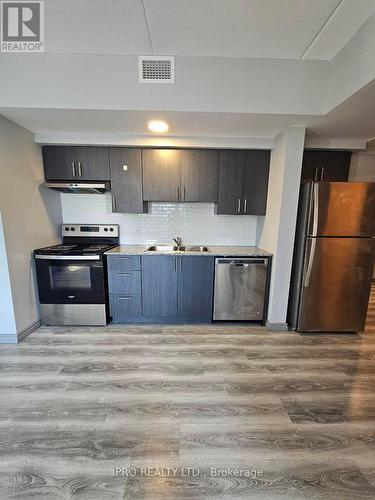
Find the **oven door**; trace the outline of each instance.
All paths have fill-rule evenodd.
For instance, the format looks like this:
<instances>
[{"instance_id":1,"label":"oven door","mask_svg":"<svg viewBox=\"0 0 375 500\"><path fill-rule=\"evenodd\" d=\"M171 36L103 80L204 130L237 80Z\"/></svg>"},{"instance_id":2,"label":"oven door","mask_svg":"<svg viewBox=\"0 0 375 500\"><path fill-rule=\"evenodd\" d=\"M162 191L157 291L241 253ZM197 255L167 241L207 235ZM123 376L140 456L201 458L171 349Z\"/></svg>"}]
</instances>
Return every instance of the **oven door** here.
<instances>
[{"instance_id":1,"label":"oven door","mask_svg":"<svg viewBox=\"0 0 375 500\"><path fill-rule=\"evenodd\" d=\"M35 255L39 296L40 304L101 304L105 303L105 288L103 262L100 256L96 255L83 256L47 255Z\"/></svg>"}]
</instances>

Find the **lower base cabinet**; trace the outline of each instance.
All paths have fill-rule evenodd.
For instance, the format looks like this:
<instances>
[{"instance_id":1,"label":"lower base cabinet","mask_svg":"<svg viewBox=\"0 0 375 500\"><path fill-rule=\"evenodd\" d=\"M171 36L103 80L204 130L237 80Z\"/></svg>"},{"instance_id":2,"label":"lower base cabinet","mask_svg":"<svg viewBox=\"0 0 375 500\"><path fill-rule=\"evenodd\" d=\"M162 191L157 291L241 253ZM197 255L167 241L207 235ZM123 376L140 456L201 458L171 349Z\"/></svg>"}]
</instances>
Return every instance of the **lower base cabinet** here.
<instances>
[{"instance_id":1,"label":"lower base cabinet","mask_svg":"<svg viewBox=\"0 0 375 500\"><path fill-rule=\"evenodd\" d=\"M214 261L214 257L204 256L142 256L142 284L143 316L152 320L158 320L195 321L210 322L212 318Z\"/></svg>"},{"instance_id":2,"label":"lower base cabinet","mask_svg":"<svg viewBox=\"0 0 375 500\"><path fill-rule=\"evenodd\" d=\"M147 255L140 257L131 257L107 256L109 282L110 312L113 321L117 323L154 322L166 323L199 322L211 322L212 318L214 274L214 257L208 256L152 255Z\"/></svg>"}]
</instances>

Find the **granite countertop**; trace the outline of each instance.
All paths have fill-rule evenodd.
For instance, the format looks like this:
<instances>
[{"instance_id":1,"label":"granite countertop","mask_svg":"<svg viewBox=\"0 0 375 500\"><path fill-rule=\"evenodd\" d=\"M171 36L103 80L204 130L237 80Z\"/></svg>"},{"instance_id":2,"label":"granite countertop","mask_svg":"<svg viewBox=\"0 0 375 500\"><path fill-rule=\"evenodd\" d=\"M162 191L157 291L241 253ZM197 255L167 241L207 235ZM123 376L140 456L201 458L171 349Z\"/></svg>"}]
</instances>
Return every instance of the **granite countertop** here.
<instances>
[{"instance_id":1,"label":"granite countertop","mask_svg":"<svg viewBox=\"0 0 375 500\"><path fill-rule=\"evenodd\" d=\"M272 255L271 253L261 248L250 246L208 246L208 252L204 252L184 251L180 252L176 251L164 251L166 252L147 251L148 246L126 245L121 245L114 248L105 253L107 255L176 255L187 256L191 255L216 256L230 257L234 256L253 257L267 257Z\"/></svg>"}]
</instances>

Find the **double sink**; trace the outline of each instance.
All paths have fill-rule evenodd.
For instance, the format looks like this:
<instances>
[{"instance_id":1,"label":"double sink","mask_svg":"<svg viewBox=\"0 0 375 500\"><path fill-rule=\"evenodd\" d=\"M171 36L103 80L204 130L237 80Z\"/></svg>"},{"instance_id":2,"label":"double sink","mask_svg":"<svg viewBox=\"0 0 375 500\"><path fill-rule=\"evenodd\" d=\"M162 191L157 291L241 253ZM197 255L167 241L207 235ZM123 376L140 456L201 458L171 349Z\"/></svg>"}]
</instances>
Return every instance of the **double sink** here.
<instances>
[{"instance_id":1,"label":"double sink","mask_svg":"<svg viewBox=\"0 0 375 500\"><path fill-rule=\"evenodd\" d=\"M146 251L157 252L165 253L166 252L200 252L204 253L205 252L209 252L209 249L205 246L182 246L162 245L156 245L148 247Z\"/></svg>"}]
</instances>

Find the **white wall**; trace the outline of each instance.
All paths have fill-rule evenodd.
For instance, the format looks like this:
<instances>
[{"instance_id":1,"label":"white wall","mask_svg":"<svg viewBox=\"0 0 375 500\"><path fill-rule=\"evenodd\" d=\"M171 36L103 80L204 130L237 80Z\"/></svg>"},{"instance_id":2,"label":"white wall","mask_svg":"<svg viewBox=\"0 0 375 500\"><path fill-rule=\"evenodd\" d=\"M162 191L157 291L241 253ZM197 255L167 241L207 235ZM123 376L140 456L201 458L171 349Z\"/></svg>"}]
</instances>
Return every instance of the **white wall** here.
<instances>
[{"instance_id":1,"label":"white wall","mask_svg":"<svg viewBox=\"0 0 375 500\"><path fill-rule=\"evenodd\" d=\"M40 146L35 144L33 134L6 119L0 117L0 211L2 215L3 228L12 295L17 333L21 332L38 321L39 317L32 253L35 249L58 241L57 226L61 221L61 212L60 197L51 190L39 187L44 179L41 152ZM0 265L5 266L4 257Z\"/></svg>"},{"instance_id":2,"label":"white wall","mask_svg":"<svg viewBox=\"0 0 375 500\"><path fill-rule=\"evenodd\" d=\"M375 182L375 154L352 154L349 176L349 181L370 182Z\"/></svg>"},{"instance_id":3,"label":"white wall","mask_svg":"<svg viewBox=\"0 0 375 500\"><path fill-rule=\"evenodd\" d=\"M286 130L276 138L275 146L271 153L269 186L266 216L258 228L258 245L268 250L274 255L271 279L269 304L268 321L270 328L286 328L286 320L293 251L301 172L305 133L305 129L299 128L291 128Z\"/></svg>"},{"instance_id":4,"label":"white wall","mask_svg":"<svg viewBox=\"0 0 375 500\"><path fill-rule=\"evenodd\" d=\"M375 59L374 55L375 47L375 13L367 21L341 50L330 63L330 71L327 98L327 103L326 112L330 111L366 85L375 79Z\"/></svg>"},{"instance_id":5,"label":"white wall","mask_svg":"<svg viewBox=\"0 0 375 500\"><path fill-rule=\"evenodd\" d=\"M63 223L111 223L120 225L121 244L136 244L171 243L176 236L180 236L186 244L229 245L255 245L257 217L253 216L241 216L215 215L214 210L214 204L194 203L150 203L149 214L112 214L111 199L110 194L102 195L87 195L61 194Z\"/></svg>"},{"instance_id":6,"label":"white wall","mask_svg":"<svg viewBox=\"0 0 375 500\"><path fill-rule=\"evenodd\" d=\"M3 339L7 338L14 341L16 334L16 326L14 313L8 264L3 229L2 218L0 212L0 319L0 343Z\"/></svg>"}]
</instances>

